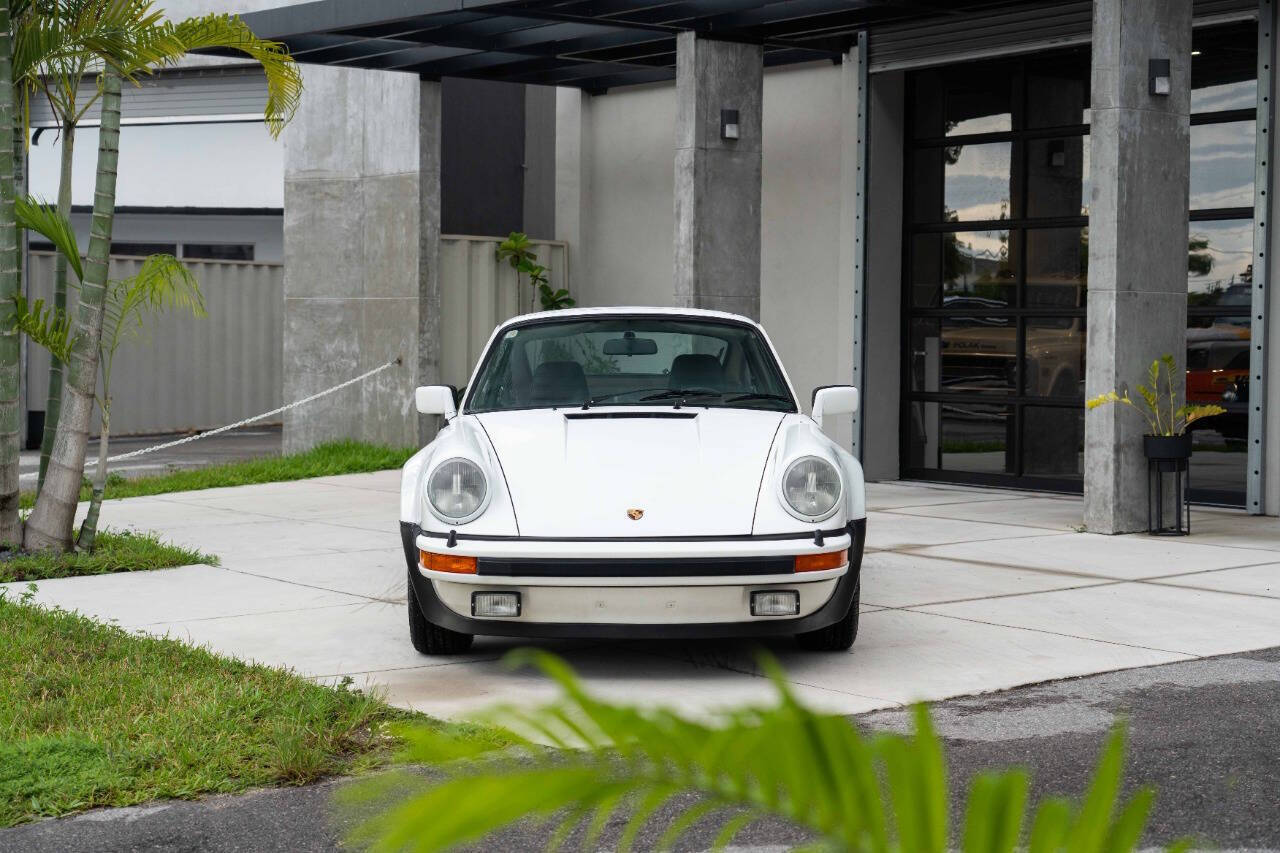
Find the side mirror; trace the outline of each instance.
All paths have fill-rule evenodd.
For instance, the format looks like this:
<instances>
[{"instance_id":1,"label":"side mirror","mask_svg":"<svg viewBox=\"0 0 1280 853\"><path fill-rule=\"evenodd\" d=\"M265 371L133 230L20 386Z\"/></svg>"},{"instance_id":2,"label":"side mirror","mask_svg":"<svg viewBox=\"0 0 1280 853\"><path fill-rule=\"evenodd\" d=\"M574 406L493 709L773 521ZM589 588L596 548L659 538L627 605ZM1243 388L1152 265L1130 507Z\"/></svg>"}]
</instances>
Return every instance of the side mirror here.
<instances>
[{"instance_id":1,"label":"side mirror","mask_svg":"<svg viewBox=\"0 0 1280 853\"><path fill-rule=\"evenodd\" d=\"M448 421L457 416L457 410L454 400L454 387L446 385L419 386L415 391L415 404L419 413L429 415L443 415Z\"/></svg>"},{"instance_id":2,"label":"side mirror","mask_svg":"<svg viewBox=\"0 0 1280 853\"><path fill-rule=\"evenodd\" d=\"M835 385L833 386L822 386L815 389L813 393L811 411L812 418L821 426L825 415L838 415L851 414L857 411L859 399L858 389L850 385Z\"/></svg>"}]
</instances>

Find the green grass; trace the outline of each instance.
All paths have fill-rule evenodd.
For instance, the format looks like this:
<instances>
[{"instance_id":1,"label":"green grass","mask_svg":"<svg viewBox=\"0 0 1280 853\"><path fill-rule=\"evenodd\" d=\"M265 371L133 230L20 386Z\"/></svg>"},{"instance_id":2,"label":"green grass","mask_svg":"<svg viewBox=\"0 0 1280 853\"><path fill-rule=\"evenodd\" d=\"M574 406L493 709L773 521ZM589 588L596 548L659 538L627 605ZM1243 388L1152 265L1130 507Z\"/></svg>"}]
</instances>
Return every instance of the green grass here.
<instances>
[{"instance_id":1,"label":"green grass","mask_svg":"<svg viewBox=\"0 0 1280 853\"><path fill-rule=\"evenodd\" d=\"M398 721L419 720L484 744L499 746L507 742L499 731L470 725L445 724L390 707L375 698L347 688L320 686L283 670L243 663L167 639L136 635L69 612L47 609L0 598L0 827L100 806L124 806L161 798L190 798L200 794L235 792L262 785L306 783L329 775L358 773L385 764L401 743L389 727Z\"/></svg>"},{"instance_id":2,"label":"green grass","mask_svg":"<svg viewBox=\"0 0 1280 853\"><path fill-rule=\"evenodd\" d=\"M193 470L176 470L156 475L126 478L117 474L109 474L104 497L108 499L133 497L212 488L297 480L316 477L368 472L399 468L417 451L411 447L397 448L355 441L346 440L323 444L301 453L219 464ZM28 492L21 495L21 507L28 508L34 505L35 493ZM89 490L87 482L81 493L81 500L89 500Z\"/></svg>"},{"instance_id":3,"label":"green grass","mask_svg":"<svg viewBox=\"0 0 1280 853\"><path fill-rule=\"evenodd\" d=\"M10 557L8 553L0 552L0 582L31 581L65 577L149 570L202 563L216 566L218 561L215 556L164 542L153 533L133 531L113 531L104 529L97 533L92 553L25 553Z\"/></svg>"}]
</instances>

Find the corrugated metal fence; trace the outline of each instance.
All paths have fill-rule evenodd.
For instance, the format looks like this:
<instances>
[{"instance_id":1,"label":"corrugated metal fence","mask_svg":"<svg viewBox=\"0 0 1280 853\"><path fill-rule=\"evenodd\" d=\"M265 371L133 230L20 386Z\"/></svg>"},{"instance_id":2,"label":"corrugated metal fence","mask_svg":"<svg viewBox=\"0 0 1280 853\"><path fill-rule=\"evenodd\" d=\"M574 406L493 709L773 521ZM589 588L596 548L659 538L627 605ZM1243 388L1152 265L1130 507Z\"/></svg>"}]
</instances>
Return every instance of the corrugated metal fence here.
<instances>
[{"instance_id":1,"label":"corrugated metal fence","mask_svg":"<svg viewBox=\"0 0 1280 853\"><path fill-rule=\"evenodd\" d=\"M208 317L199 319L174 312L150 321L143 335L123 342L115 359L112 380L112 432L120 435L214 428L282 405L283 266L266 262L192 262L187 264L204 292ZM518 314L539 309L535 291L524 279L518 285L515 271L495 258L500 238L445 235L440 242L442 297L442 380L463 387L495 325ZM28 344L27 380L28 408L44 410L49 358L45 350ZM551 287L559 289L569 280L567 243L537 240L533 245L540 262L549 267ZM52 299L53 255L44 251L30 253L30 286L32 298ZM113 257L109 275L115 280L136 274L141 258Z\"/></svg>"},{"instance_id":2,"label":"corrugated metal fence","mask_svg":"<svg viewBox=\"0 0 1280 853\"><path fill-rule=\"evenodd\" d=\"M140 337L126 339L117 351L112 374L112 432L120 434L162 432L215 427L280 406L283 320L283 266L278 264L237 262L188 262L188 268L200 283L209 317L197 319L187 313L169 312L149 321ZM29 409L44 410L50 356L44 349L28 343L27 388ZM30 288L32 297L52 302L53 254L33 251L30 256ZM136 274L143 260L118 256L111 261L110 278L122 279Z\"/></svg>"},{"instance_id":3,"label":"corrugated metal fence","mask_svg":"<svg viewBox=\"0 0 1280 853\"><path fill-rule=\"evenodd\" d=\"M522 275L518 284L516 272L505 262L498 264L495 253L502 238L448 235L441 237L440 248L442 303L442 381L460 388L466 384L486 342L496 326L511 317L541 309L535 290ZM558 289L566 287L569 280L568 243L554 241L530 241L540 263L548 267L551 288Z\"/></svg>"}]
</instances>

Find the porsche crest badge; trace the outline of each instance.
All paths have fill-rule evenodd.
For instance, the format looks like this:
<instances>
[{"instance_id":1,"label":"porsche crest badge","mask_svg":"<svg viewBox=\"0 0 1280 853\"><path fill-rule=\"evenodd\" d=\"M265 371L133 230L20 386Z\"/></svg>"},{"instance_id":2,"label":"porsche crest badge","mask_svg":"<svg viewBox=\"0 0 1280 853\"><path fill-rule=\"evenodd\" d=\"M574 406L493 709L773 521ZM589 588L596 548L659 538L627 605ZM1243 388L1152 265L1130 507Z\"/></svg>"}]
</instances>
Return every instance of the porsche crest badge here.
<instances>
[{"instance_id":1,"label":"porsche crest badge","mask_svg":"<svg viewBox=\"0 0 1280 853\"><path fill-rule=\"evenodd\" d=\"M627 509L627 515L631 520L636 521L640 520L644 514L644 510L637 508Z\"/></svg>"}]
</instances>

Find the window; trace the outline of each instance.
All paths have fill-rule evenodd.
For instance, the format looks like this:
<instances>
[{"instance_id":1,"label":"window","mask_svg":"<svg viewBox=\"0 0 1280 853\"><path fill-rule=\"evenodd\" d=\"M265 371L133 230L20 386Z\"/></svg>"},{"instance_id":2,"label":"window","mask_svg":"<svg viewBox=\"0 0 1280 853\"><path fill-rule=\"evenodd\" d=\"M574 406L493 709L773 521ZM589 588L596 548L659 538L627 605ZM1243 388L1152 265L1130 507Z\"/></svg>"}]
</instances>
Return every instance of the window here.
<instances>
[{"instance_id":1,"label":"window","mask_svg":"<svg viewBox=\"0 0 1280 853\"><path fill-rule=\"evenodd\" d=\"M472 412L585 406L670 406L683 401L684 405L796 411L795 402L771 352L758 331L748 325L669 316L623 318L586 318L535 322L510 329L489 348L464 408Z\"/></svg>"},{"instance_id":2,"label":"window","mask_svg":"<svg viewBox=\"0 0 1280 853\"><path fill-rule=\"evenodd\" d=\"M1089 50L1071 49L1011 61L1002 59L913 72L908 78L904 285L905 314L902 437L902 469L905 476L1078 489L1082 475L1090 159ZM1195 29L1193 36L1189 229L1187 253L1187 394L1190 402L1222 404L1228 413L1202 422L1193 434L1192 486L1195 499L1243 505L1246 478L1255 184L1257 23L1246 21Z\"/></svg>"},{"instance_id":3,"label":"window","mask_svg":"<svg viewBox=\"0 0 1280 853\"><path fill-rule=\"evenodd\" d=\"M143 257L156 254L162 254L177 255L177 244L170 243L148 242L120 242L112 241L109 254L116 256L132 256ZM84 250L88 248L86 243Z\"/></svg>"},{"instance_id":4,"label":"window","mask_svg":"<svg viewBox=\"0 0 1280 853\"><path fill-rule=\"evenodd\" d=\"M183 243L183 259L190 259L236 261L253 261L255 256L255 248L254 244L212 243Z\"/></svg>"},{"instance_id":5,"label":"window","mask_svg":"<svg viewBox=\"0 0 1280 853\"><path fill-rule=\"evenodd\" d=\"M1200 422L1194 431L1190 478L1194 497L1218 503L1244 505L1247 479L1249 346L1251 326L1256 109L1256 23L1247 22L1195 30L1192 63L1190 209L1187 267L1188 318L1186 368L1187 397L1190 402L1222 405L1228 412Z\"/></svg>"},{"instance_id":6,"label":"window","mask_svg":"<svg viewBox=\"0 0 1280 853\"><path fill-rule=\"evenodd\" d=\"M1036 483L1071 488L1081 475L1087 269L1088 121L1089 64L1087 51L1072 50L1013 62L1003 60L918 72L909 79L909 116L932 125L911 130L908 183L907 323L902 466L906 475L997 483L1019 478L1043 478ZM946 119L941 129L929 112L940 110Z\"/></svg>"}]
</instances>

